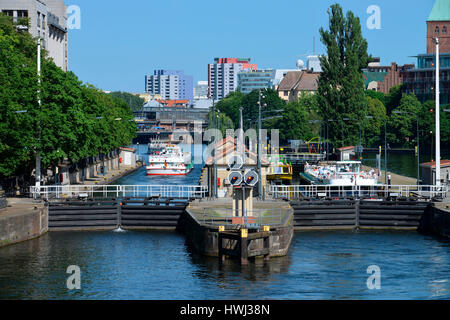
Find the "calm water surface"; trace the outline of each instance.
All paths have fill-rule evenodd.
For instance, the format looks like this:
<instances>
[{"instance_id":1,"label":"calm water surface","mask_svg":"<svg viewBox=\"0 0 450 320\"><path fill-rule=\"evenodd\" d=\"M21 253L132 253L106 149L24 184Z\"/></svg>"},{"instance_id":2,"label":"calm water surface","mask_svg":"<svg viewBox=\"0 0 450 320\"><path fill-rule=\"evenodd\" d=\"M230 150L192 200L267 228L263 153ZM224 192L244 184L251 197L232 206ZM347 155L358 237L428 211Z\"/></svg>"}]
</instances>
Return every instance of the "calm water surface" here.
<instances>
[{"instance_id":1,"label":"calm water surface","mask_svg":"<svg viewBox=\"0 0 450 320\"><path fill-rule=\"evenodd\" d=\"M198 256L191 252L182 235L162 232L103 232L97 233L72 232L68 233L50 233L39 239L0 249L0 299L202 299L399 299L450 299L450 242L444 242L412 232L403 233L389 232L325 232L297 233L289 255L266 263L262 261L245 267L233 262L228 262L220 268L216 259ZM82 271L82 290L73 292L68 291L66 287L68 265L78 265ZM378 265L381 269L381 289L372 291L365 286L369 275L365 272L370 265Z\"/></svg>"},{"instance_id":2,"label":"calm water surface","mask_svg":"<svg viewBox=\"0 0 450 320\"><path fill-rule=\"evenodd\" d=\"M49 233L38 239L0 249L0 299L201 299L381 299L450 299L450 242L412 232L319 232L297 233L288 256L243 267L234 262L228 262L220 268L216 259L201 257L191 252L182 235L171 232L75 232ZM120 180L118 184L197 184L201 169L200 164L188 177L147 177L143 168ZM78 265L82 271L80 291L69 291L66 286L68 275L66 271L69 265ZM381 267L381 290L368 290L366 283L368 277L367 268L372 265ZM146 151L146 146L140 146L140 154Z\"/></svg>"}]
</instances>

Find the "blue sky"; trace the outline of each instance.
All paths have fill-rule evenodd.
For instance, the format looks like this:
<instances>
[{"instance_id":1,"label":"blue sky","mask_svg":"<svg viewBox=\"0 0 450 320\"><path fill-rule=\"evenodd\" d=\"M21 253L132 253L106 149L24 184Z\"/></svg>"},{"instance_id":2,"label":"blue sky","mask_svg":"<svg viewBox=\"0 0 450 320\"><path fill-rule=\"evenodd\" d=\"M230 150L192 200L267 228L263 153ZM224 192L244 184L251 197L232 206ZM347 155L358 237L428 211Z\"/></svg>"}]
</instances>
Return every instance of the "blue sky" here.
<instances>
[{"instance_id":1,"label":"blue sky","mask_svg":"<svg viewBox=\"0 0 450 320\"><path fill-rule=\"evenodd\" d=\"M155 69L179 69L194 77L194 81L207 80L207 65L216 57L249 57L261 68L295 68L295 62L313 52L313 35L316 35L316 53L326 53L320 41L319 28L328 26L327 8L336 2L342 5L345 11L350 10L360 17L364 35L369 44L369 54L381 57L381 63L389 65L393 60L400 64L415 63L414 55L426 52L426 22L435 0L340 0L336 1L322 0L309 1L301 0L227 0L131 0L127 1L105 0L65 0L66 5L78 5L81 10L81 30L69 30L69 68L76 73L82 81L90 83L104 90L117 90L133 92L144 92L144 74L150 74ZM369 30L365 24L369 16L366 9L371 5L377 5L381 10L381 29Z\"/></svg>"}]
</instances>

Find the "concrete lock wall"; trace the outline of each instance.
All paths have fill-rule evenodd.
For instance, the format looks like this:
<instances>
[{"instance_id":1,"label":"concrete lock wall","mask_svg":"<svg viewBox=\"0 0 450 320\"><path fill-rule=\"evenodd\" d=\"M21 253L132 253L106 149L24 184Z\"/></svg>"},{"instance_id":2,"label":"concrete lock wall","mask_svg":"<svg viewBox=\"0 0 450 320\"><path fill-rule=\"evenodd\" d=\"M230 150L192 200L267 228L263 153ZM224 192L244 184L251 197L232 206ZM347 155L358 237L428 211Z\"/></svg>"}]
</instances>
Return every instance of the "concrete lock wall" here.
<instances>
[{"instance_id":1,"label":"concrete lock wall","mask_svg":"<svg viewBox=\"0 0 450 320\"><path fill-rule=\"evenodd\" d=\"M35 207L35 209L24 209L23 212L16 213L9 215L0 216L0 247L17 243L33 239L45 234L48 230L48 207L40 205Z\"/></svg>"}]
</instances>

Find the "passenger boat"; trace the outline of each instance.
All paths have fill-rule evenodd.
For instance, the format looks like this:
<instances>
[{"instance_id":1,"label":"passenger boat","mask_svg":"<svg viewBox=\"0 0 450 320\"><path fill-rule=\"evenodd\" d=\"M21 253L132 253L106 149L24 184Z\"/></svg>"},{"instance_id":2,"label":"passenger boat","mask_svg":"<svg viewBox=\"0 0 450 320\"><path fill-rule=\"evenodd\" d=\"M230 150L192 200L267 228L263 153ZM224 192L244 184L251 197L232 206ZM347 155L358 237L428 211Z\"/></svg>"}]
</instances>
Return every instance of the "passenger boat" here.
<instances>
[{"instance_id":1,"label":"passenger boat","mask_svg":"<svg viewBox=\"0 0 450 320\"><path fill-rule=\"evenodd\" d=\"M148 154L153 154L160 153L167 147L167 143L157 140L155 140L148 143Z\"/></svg>"},{"instance_id":2,"label":"passenger boat","mask_svg":"<svg viewBox=\"0 0 450 320\"><path fill-rule=\"evenodd\" d=\"M283 155L270 155L269 158L270 165L268 169L267 176L267 181L291 181L293 178L293 172L292 165L287 161Z\"/></svg>"},{"instance_id":3,"label":"passenger boat","mask_svg":"<svg viewBox=\"0 0 450 320\"><path fill-rule=\"evenodd\" d=\"M151 176L156 175L164 175L171 176L186 175L190 173L193 168L193 166L190 153L183 153L179 146L167 144L160 150L155 151L154 153L149 155L148 164L146 168L147 175Z\"/></svg>"},{"instance_id":4,"label":"passenger boat","mask_svg":"<svg viewBox=\"0 0 450 320\"><path fill-rule=\"evenodd\" d=\"M375 169L368 172L361 170L362 164L360 161L340 161L326 166L314 165L310 165L306 163L303 175L301 176L313 184L337 186L374 186L378 185L379 176Z\"/></svg>"}]
</instances>

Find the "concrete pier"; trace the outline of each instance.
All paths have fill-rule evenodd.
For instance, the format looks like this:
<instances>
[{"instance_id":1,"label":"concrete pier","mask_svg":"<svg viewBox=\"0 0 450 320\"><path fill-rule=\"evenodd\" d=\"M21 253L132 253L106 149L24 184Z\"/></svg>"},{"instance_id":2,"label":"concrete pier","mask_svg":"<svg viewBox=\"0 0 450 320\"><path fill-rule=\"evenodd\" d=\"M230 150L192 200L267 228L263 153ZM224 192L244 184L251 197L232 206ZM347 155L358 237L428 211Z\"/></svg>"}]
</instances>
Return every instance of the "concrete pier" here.
<instances>
[{"instance_id":1,"label":"concrete pier","mask_svg":"<svg viewBox=\"0 0 450 320\"><path fill-rule=\"evenodd\" d=\"M233 217L231 199L213 199L211 200L197 200L191 203L186 209L186 213L183 218L181 231L185 233L188 243L199 253L206 256L220 257L221 262L226 256L240 259L242 264L247 264L249 258L262 257L268 258L284 256L288 253L294 234L294 226L293 221L294 211L287 201L254 201L253 208L253 214L246 218L238 217Z\"/></svg>"},{"instance_id":2,"label":"concrete pier","mask_svg":"<svg viewBox=\"0 0 450 320\"><path fill-rule=\"evenodd\" d=\"M48 231L48 208L41 202L37 202L30 199L8 199L8 205L5 209L0 209L0 247L1 247L29 240L39 237Z\"/></svg>"},{"instance_id":3,"label":"concrete pier","mask_svg":"<svg viewBox=\"0 0 450 320\"><path fill-rule=\"evenodd\" d=\"M420 227L419 232L431 234L443 237L450 238L450 203L444 203L436 203L431 206L427 211L423 219L421 229Z\"/></svg>"}]
</instances>

